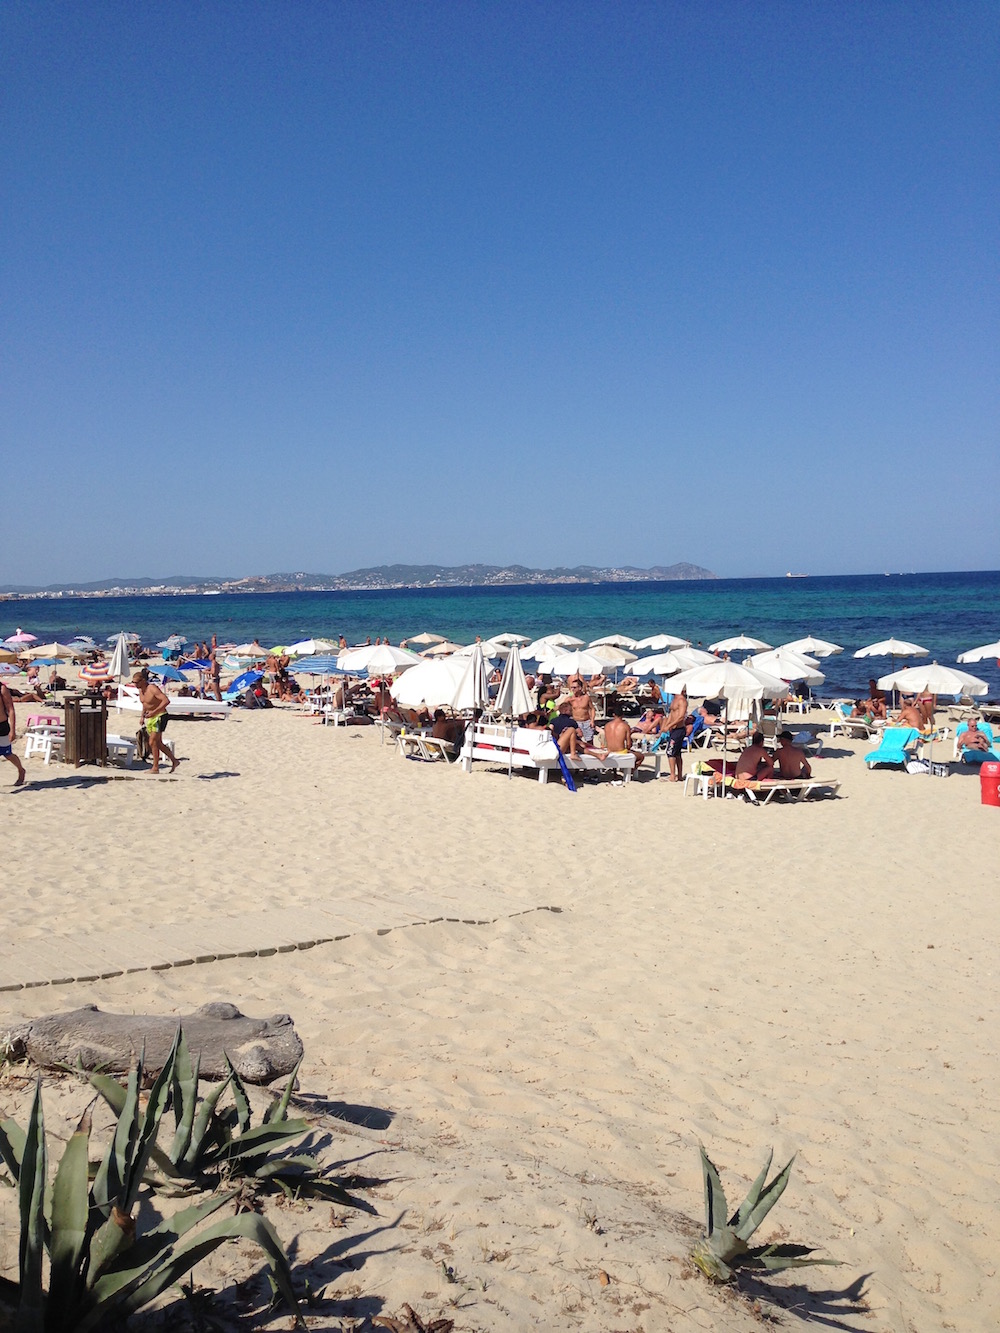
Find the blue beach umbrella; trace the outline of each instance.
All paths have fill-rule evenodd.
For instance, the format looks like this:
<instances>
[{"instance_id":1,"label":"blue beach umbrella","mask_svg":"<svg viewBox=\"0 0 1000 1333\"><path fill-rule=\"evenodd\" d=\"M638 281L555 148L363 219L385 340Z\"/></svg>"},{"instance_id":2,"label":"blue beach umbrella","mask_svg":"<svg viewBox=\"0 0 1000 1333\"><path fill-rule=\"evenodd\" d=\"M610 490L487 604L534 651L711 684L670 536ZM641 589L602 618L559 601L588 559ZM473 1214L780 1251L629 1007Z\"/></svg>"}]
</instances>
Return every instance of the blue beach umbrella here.
<instances>
[{"instance_id":1,"label":"blue beach umbrella","mask_svg":"<svg viewBox=\"0 0 1000 1333\"><path fill-rule=\"evenodd\" d=\"M336 655L316 655L308 657L304 657L294 663L294 669L296 673L324 676L341 675L366 675L363 670L348 671L338 667Z\"/></svg>"},{"instance_id":2,"label":"blue beach umbrella","mask_svg":"<svg viewBox=\"0 0 1000 1333\"><path fill-rule=\"evenodd\" d=\"M228 687L226 693L231 694L241 693L255 684L262 678L263 673L259 671L246 671L232 681Z\"/></svg>"},{"instance_id":3,"label":"blue beach umbrella","mask_svg":"<svg viewBox=\"0 0 1000 1333\"><path fill-rule=\"evenodd\" d=\"M188 683L186 676L172 664L162 663L155 667L149 667L149 675L163 679L167 679L177 681L183 683Z\"/></svg>"}]
</instances>

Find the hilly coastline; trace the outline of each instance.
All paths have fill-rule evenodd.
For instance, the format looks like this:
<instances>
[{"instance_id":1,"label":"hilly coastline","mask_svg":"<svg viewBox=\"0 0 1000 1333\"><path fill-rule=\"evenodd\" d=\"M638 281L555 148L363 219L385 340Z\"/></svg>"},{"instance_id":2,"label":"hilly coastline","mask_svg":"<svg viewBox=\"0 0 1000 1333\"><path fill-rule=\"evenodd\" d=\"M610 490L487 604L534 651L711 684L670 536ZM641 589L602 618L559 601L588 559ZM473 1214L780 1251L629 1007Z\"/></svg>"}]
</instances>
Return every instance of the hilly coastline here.
<instances>
[{"instance_id":1,"label":"hilly coastline","mask_svg":"<svg viewBox=\"0 0 1000 1333\"><path fill-rule=\"evenodd\" d=\"M359 569L336 575L309 573L301 571L247 576L237 579L218 576L175 575L161 578L143 577L115 578L98 581L37 586L0 586L0 596L72 596L161 595L175 593L240 593L322 591L363 591L384 589L614 583L651 581L716 579L717 575L698 565L682 562L671 565L646 568L577 566L537 569L519 565L498 566L475 563L456 566L395 564Z\"/></svg>"}]
</instances>

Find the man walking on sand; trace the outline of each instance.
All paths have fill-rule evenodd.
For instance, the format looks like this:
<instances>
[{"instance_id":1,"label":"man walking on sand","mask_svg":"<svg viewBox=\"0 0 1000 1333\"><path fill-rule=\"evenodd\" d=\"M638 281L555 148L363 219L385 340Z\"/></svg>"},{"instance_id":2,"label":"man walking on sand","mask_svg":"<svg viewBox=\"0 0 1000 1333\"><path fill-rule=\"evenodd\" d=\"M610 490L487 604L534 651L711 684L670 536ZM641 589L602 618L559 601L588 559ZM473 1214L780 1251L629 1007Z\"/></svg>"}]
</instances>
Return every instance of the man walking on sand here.
<instances>
[{"instance_id":1,"label":"man walking on sand","mask_svg":"<svg viewBox=\"0 0 1000 1333\"><path fill-rule=\"evenodd\" d=\"M151 770L153 774L158 773L161 751L171 761L171 773L178 767L178 761L173 751L162 739L162 734L167 724L168 697L162 689L150 680L148 671L144 668L133 676L132 683L138 688L142 705L142 719L150 740L152 761Z\"/></svg>"},{"instance_id":2,"label":"man walking on sand","mask_svg":"<svg viewBox=\"0 0 1000 1333\"><path fill-rule=\"evenodd\" d=\"M16 729L15 708L13 699L7 686L0 681L0 756L13 764L18 769L18 777L14 784L15 788L25 784L26 775L24 768L19 757L13 753L12 745L16 738Z\"/></svg>"},{"instance_id":3,"label":"man walking on sand","mask_svg":"<svg viewBox=\"0 0 1000 1333\"><path fill-rule=\"evenodd\" d=\"M674 695L662 729L668 736L666 750L669 769L669 781L678 782L683 778L683 747L686 735L686 721L688 713L688 700L685 687L679 693Z\"/></svg>"}]
</instances>

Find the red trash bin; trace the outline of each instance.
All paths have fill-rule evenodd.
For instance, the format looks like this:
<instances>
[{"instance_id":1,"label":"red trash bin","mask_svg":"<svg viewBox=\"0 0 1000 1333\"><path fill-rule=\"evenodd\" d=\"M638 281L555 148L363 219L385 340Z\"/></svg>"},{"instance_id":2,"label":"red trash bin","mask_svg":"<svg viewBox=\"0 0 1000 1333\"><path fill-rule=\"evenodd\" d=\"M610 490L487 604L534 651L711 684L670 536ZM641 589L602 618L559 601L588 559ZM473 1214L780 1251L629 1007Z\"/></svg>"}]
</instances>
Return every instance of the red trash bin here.
<instances>
[{"instance_id":1,"label":"red trash bin","mask_svg":"<svg viewBox=\"0 0 1000 1333\"><path fill-rule=\"evenodd\" d=\"M1000 762L988 761L980 765L981 797L981 804L1000 808Z\"/></svg>"}]
</instances>

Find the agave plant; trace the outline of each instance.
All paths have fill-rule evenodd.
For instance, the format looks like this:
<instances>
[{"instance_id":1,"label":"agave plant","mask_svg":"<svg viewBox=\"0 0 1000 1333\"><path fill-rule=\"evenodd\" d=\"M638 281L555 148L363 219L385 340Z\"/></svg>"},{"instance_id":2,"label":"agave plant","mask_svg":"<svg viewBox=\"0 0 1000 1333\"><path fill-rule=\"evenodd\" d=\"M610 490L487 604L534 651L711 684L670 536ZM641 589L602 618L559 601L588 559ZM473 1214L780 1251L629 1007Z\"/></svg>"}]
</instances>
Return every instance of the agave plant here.
<instances>
[{"instance_id":1,"label":"agave plant","mask_svg":"<svg viewBox=\"0 0 1000 1333\"><path fill-rule=\"evenodd\" d=\"M836 1260L812 1258L815 1249L797 1244L774 1244L751 1247L748 1242L782 1194L788 1182L794 1156L770 1182L765 1184L773 1156L770 1152L762 1170L753 1182L744 1200L726 1223L728 1205L717 1169L700 1146L706 1202L706 1237L698 1242L691 1253L692 1260L705 1275L715 1282L729 1282L737 1268L762 1269L772 1271L817 1264L837 1264Z\"/></svg>"},{"instance_id":2,"label":"agave plant","mask_svg":"<svg viewBox=\"0 0 1000 1333\"><path fill-rule=\"evenodd\" d=\"M18 1187L20 1211L19 1284L4 1286L5 1300L14 1307L14 1333L87 1333L112 1317L123 1318L152 1300L228 1239L251 1239L262 1249L279 1290L295 1314L298 1327L304 1327L293 1290L289 1262L271 1225L257 1214L229 1217L204 1227L199 1226L234 1197L220 1192L140 1232L133 1214L169 1090L177 1044L152 1087L145 1110L140 1107L139 1091L143 1077L142 1059L132 1068L115 1130L93 1182L89 1184L88 1154L91 1126L91 1107L81 1118L60 1159L47 1201L48 1164L40 1079L37 1083L26 1132L11 1120L0 1121L0 1155ZM44 1252L50 1257L47 1290L44 1281Z\"/></svg>"},{"instance_id":3,"label":"agave plant","mask_svg":"<svg viewBox=\"0 0 1000 1333\"><path fill-rule=\"evenodd\" d=\"M375 1210L317 1167L315 1150L291 1154L282 1151L310 1131L305 1119L289 1119L287 1113L299 1066L295 1066L283 1091L265 1110L260 1124L254 1126L247 1089L227 1057L227 1077L215 1083L199 1101L200 1056L191 1059L182 1030L178 1029L171 1081L171 1100L176 1130L166 1151L153 1143L148 1156L161 1175L164 1188L177 1192L216 1187L221 1183L237 1179L248 1180L261 1190L279 1190L289 1197L321 1198L369 1212ZM124 1105L126 1091L113 1077L92 1073L90 1082L118 1114ZM232 1090L234 1105L220 1111L220 1102L228 1087Z\"/></svg>"}]
</instances>

